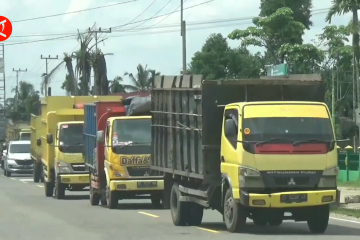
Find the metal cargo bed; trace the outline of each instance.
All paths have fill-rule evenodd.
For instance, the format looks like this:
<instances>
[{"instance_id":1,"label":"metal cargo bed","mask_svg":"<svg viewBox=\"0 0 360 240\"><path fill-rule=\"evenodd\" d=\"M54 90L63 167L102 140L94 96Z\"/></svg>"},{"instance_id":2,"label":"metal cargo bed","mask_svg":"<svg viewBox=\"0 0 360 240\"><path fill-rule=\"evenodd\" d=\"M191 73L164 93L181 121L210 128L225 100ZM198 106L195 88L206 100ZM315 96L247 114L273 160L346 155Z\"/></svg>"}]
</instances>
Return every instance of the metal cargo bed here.
<instances>
[{"instance_id":1,"label":"metal cargo bed","mask_svg":"<svg viewBox=\"0 0 360 240\"><path fill-rule=\"evenodd\" d=\"M205 184L220 180L220 152L222 121L224 106L230 103L239 102L266 101L312 101L323 102L325 92L320 75L306 75L286 77L275 77L264 79L249 79L212 81L208 80L203 81L201 75L187 75L183 76L156 76L153 84L151 109L152 113L152 170L170 173L182 176L203 179Z\"/></svg>"}]
</instances>

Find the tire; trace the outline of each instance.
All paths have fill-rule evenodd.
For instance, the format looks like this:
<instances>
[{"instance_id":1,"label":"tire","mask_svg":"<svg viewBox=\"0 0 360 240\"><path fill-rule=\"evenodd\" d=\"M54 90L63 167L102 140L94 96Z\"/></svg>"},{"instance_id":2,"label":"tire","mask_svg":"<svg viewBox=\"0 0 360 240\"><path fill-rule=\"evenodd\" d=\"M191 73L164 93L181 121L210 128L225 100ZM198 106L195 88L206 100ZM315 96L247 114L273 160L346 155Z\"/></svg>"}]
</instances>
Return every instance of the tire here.
<instances>
[{"instance_id":1,"label":"tire","mask_svg":"<svg viewBox=\"0 0 360 240\"><path fill-rule=\"evenodd\" d=\"M151 202L153 207L156 208L160 208L162 207L161 200L162 196L158 194L155 194L151 195Z\"/></svg>"},{"instance_id":2,"label":"tire","mask_svg":"<svg viewBox=\"0 0 360 240\"><path fill-rule=\"evenodd\" d=\"M106 195L107 207L110 209L116 209L118 205L118 199L116 193L112 191L111 192L108 186L106 189Z\"/></svg>"},{"instance_id":3,"label":"tire","mask_svg":"<svg viewBox=\"0 0 360 240\"><path fill-rule=\"evenodd\" d=\"M179 200L180 196L179 187L178 183L174 183L171 190L170 201L170 208L173 224L176 226L186 226L187 224L187 215L188 217L187 211L188 211L187 207L188 203L186 202L180 202Z\"/></svg>"},{"instance_id":4,"label":"tire","mask_svg":"<svg viewBox=\"0 0 360 240\"><path fill-rule=\"evenodd\" d=\"M34 164L33 171L33 180L36 184L37 183L40 181L41 175L41 171L40 164L35 162Z\"/></svg>"},{"instance_id":5,"label":"tire","mask_svg":"<svg viewBox=\"0 0 360 240\"><path fill-rule=\"evenodd\" d=\"M246 209L240 204L235 203L232 196L232 190L230 187L226 192L224 199L224 218L226 227L228 231L233 233L241 231L245 227L246 223L247 213Z\"/></svg>"},{"instance_id":6,"label":"tire","mask_svg":"<svg viewBox=\"0 0 360 240\"><path fill-rule=\"evenodd\" d=\"M46 197L52 197L53 195L53 193L54 187L52 182L44 182L44 186L45 194Z\"/></svg>"},{"instance_id":7,"label":"tire","mask_svg":"<svg viewBox=\"0 0 360 240\"><path fill-rule=\"evenodd\" d=\"M55 198L59 200L65 198L65 188L64 184L61 183L60 177L58 177L56 178L55 187Z\"/></svg>"},{"instance_id":8,"label":"tire","mask_svg":"<svg viewBox=\"0 0 360 240\"><path fill-rule=\"evenodd\" d=\"M96 192L94 192L94 188L91 186L91 182L90 185L90 203L92 206L96 206L99 205L101 196Z\"/></svg>"},{"instance_id":9,"label":"tire","mask_svg":"<svg viewBox=\"0 0 360 240\"><path fill-rule=\"evenodd\" d=\"M266 226L268 222L267 221L266 219L260 218L255 218L253 219L254 225L259 226Z\"/></svg>"},{"instance_id":10,"label":"tire","mask_svg":"<svg viewBox=\"0 0 360 240\"><path fill-rule=\"evenodd\" d=\"M273 218L275 219L270 219L268 222L269 226L274 226L272 227L280 226L282 224L283 220L282 218Z\"/></svg>"},{"instance_id":11,"label":"tire","mask_svg":"<svg viewBox=\"0 0 360 240\"><path fill-rule=\"evenodd\" d=\"M328 226L330 210L329 205L322 205L314 207L308 212L312 212L309 215L307 222L309 229L311 233L320 234L324 233L326 230Z\"/></svg>"},{"instance_id":12,"label":"tire","mask_svg":"<svg viewBox=\"0 0 360 240\"><path fill-rule=\"evenodd\" d=\"M11 172L10 172L6 170L4 172L6 177L11 177Z\"/></svg>"},{"instance_id":13,"label":"tire","mask_svg":"<svg viewBox=\"0 0 360 240\"><path fill-rule=\"evenodd\" d=\"M204 207L196 203L190 202L192 203L188 203L188 207L189 207L188 213L187 222L189 226L200 226L202 222Z\"/></svg>"}]
</instances>

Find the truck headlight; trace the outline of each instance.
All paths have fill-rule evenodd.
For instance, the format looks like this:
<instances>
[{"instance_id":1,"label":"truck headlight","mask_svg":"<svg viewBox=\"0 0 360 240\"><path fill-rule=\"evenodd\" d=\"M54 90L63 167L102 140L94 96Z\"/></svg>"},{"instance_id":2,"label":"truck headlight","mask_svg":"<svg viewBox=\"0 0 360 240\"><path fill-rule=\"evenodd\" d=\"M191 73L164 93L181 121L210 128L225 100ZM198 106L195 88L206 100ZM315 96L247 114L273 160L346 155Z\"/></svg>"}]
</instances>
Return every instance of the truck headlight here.
<instances>
[{"instance_id":1,"label":"truck headlight","mask_svg":"<svg viewBox=\"0 0 360 240\"><path fill-rule=\"evenodd\" d=\"M323 176L337 176L339 171L339 170L338 166L330 168L324 170L323 172Z\"/></svg>"},{"instance_id":2,"label":"truck headlight","mask_svg":"<svg viewBox=\"0 0 360 240\"><path fill-rule=\"evenodd\" d=\"M260 172L254 169L246 167L239 167L239 186L245 188L264 188L264 185Z\"/></svg>"},{"instance_id":3,"label":"truck headlight","mask_svg":"<svg viewBox=\"0 0 360 240\"><path fill-rule=\"evenodd\" d=\"M70 164L67 163L62 161L57 161L56 164L57 169L59 173L67 173L72 171Z\"/></svg>"}]
</instances>

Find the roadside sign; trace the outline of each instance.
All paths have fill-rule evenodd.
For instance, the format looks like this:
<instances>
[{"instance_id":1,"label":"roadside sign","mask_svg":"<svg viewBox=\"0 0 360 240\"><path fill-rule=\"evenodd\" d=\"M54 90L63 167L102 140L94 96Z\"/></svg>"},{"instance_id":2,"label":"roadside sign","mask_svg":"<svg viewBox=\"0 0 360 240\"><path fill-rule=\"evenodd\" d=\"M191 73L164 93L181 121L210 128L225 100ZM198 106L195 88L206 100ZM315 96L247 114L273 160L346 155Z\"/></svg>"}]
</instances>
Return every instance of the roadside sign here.
<instances>
[{"instance_id":1,"label":"roadside sign","mask_svg":"<svg viewBox=\"0 0 360 240\"><path fill-rule=\"evenodd\" d=\"M281 64L277 65L271 66L267 68L267 76L288 76L288 65L286 64Z\"/></svg>"}]
</instances>

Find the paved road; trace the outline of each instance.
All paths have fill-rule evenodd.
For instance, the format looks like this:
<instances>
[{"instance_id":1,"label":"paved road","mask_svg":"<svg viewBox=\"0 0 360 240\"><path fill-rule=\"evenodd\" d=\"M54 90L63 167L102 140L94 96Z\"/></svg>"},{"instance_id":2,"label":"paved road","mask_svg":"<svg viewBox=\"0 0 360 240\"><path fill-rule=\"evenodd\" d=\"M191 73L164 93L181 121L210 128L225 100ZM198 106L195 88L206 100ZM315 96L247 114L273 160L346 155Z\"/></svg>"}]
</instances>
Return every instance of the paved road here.
<instances>
[{"instance_id":1,"label":"paved road","mask_svg":"<svg viewBox=\"0 0 360 240\"><path fill-rule=\"evenodd\" d=\"M250 223L246 232L242 234L233 234L226 232L222 223L220 214L214 211L209 210L205 212L204 223L201 228L191 227L176 227L172 224L169 211L152 209L151 204L147 200L120 202L118 210L110 210L100 206L96 207L90 206L86 191L76 194L72 193L66 200L58 200L45 197L42 185L31 182L31 176L16 176L9 178L3 177L0 169L0 240L30 239L43 240L77 240L81 239L94 240L125 239L178 240L178 239L195 240L208 237L215 240L232 240L236 237L249 240L280 239L304 240L323 239L333 239L339 240L339 236L344 240L359 239L360 233L360 223L347 222L332 219L329 227L325 235L314 236L310 234L305 223L296 223L286 222L281 227L260 229Z\"/></svg>"}]
</instances>

